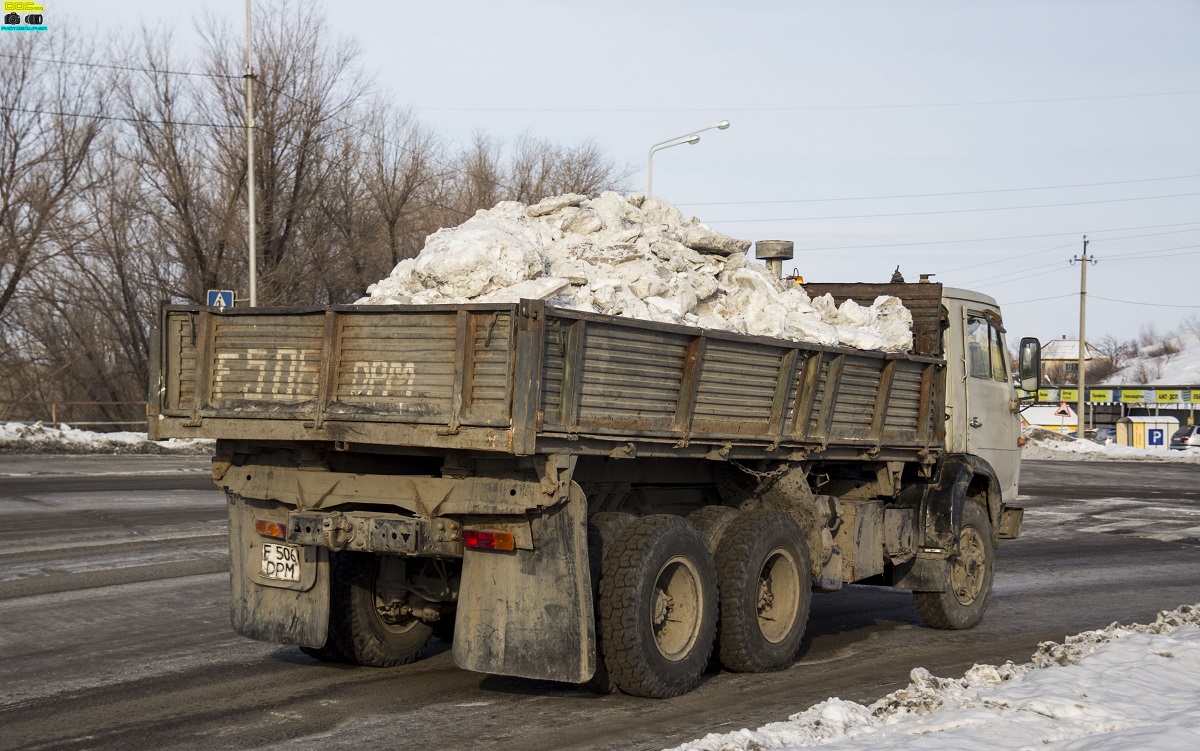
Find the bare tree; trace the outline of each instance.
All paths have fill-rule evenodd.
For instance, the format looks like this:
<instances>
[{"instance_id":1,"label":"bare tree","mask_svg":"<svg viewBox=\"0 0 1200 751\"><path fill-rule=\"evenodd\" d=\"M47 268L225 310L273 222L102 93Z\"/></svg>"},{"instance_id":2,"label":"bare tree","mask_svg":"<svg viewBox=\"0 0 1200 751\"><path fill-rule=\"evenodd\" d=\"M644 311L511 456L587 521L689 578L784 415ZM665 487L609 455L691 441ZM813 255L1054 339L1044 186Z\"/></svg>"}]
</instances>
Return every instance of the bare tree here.
<instances>
[{"instance_id":1,"label":"bare tree","mask_svg":"<svg viewBox=\"0 0 1200 751\"><path fill-rule=\"evenodd\" d=\"M309 244L323 242L321 229L314 221L318 198L328 186L332 152L339 131L354 127L355 108L365 101L369 86L357 66L360 48L348 39L332 40L318 6L310 0L260 6L255 22L256 124L259 135L256 146L257 242L260 267L260 297L265 303L310 302L315 296L313 269L304 269L304 260L314 253ZM243 57L239 36L211 18L201 29L206 49L206 68L215 75L238 69ZM235 78L217 78L217 93L207 101L213 118L244 124L243 84ZM228 144L226 162L236 161L231 155L244 153L242 144Z\"/></svg>"},{"instance_id":2,"label":"bare tree","mask_svg":"<svg viewBox=\"0 0 1200 751\"><path fill-rule=\"evenodd\" d=\"M1162 372L1162 363L1154 359L1141 359L1136 362L1130 377L1133 383L1140 384L1145 384L1160 377Z\"/></svg>"},{"instance_id":3,"label":"bare tree","mask_svg":"<svg viewBox=\"0 0 1200 751\"><path fill-rule=\"evenodd\" d=\"M1200 338L1200 314L1191 314L1183 319L1180 324L1180 331L1191 335Z\"/></svg>"},{"instance_id":4,"label":"bare tree","mask_svg":"<svg viewBox=\"0 0 1200 751\"><path fill-rule=\"evenodd\" d=\"M1161 338L1157 331L1156 325L1151 321L1140 326L1137 339L1138 344L1144 349L1158 343Z\"/></svg>"},{"instance_id":5,"label":"bare tree","mask_svg":"<svg viewBox=\"0 0 1200 751\"><path fill-rule=\"evenodd\" d=\"M137 401L144 398L148 373L148 335L160 301L200 303L212 288L246 289L248 270L247 196L242 33L208 17L198 25L202 44L198 60L176 56L170 34L148 30L112 52L120 70L101 72L85 64L99 57L60 34L14 39L15 59L0 95L0 367L0 397ZM617 189L626 175L591 141L567 148L525 133L509 147L482 132L456 151L405 110L392 107L371 93L371 81L360 73L356 45L329 37L322 13L312 0L271 0L256 6L256 155L260 300L267 304L346 303L404 259L417 255L429 234L504 200L536 201L549 194ZM106 408L106 417L117 419L122 410Z\"/></svg>"},{"instance_id":6,"label":"bare tree","mask_svg":"<svg viewBox=\"0 0 1200 751\"><path fill-rule=\"evenodd\" d=\"M54 253L54 235L78 218L70 211L93 144L102 128L105 102L88 68L55 62L68 52L75 58L89 59L93 53L66 33L51 35L20 35L11 43L4 83L0 90L0 321L29 273Z\"/></svg>"},{"instance_id":7,"label":"bare tree","mask_svg":"<svg viewBox=\"0 0 1200 751\"><path fill-rule=\"evenodd\" d=\"M445 173L443 149L433 133L418 123L409 111L392 112L381 108L373 113L368 122L368 153L363 180L386 243L389 267L419 252L426 231L435 230L430 221L440 183Z\"/></svg>"},{"instance_id":8,"label":"bare tree","mask_svg":"<svg viewBox=\"0 0 1200 751\"><path fill-rule=\"evenodd\" d=\"M505 183L508 198L531 203L546 197L570 192L591 194L614 187L628 176L628 171L620 172L613 160L605 156L594 141L586 141L573 147L564 147L525 132L516 139L513 145Z\"/></svg>"},{"instance_id":9,"label":"bare tree","mask_svg":"<svg viewBox=\"0 0 1200 751\"><path fill-rule=\"evenodd\" d=\"M1108 361L1114 370L1120 370L1136 351L1136 347L1133 343L1122 341L1111 335L1106 335L1097 343L1096 348L1102 358Z\"/></svg>"}]
</instances>

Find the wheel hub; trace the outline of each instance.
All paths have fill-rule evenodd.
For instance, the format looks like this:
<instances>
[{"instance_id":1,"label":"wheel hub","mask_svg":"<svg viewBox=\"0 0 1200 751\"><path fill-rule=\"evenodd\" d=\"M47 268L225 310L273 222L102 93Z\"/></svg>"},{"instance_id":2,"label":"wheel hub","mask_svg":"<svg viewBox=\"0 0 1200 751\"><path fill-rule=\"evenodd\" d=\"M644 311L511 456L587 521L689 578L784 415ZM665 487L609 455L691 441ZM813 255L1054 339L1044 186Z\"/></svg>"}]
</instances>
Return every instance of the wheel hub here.
<instances>
[{"instance_id":1,"label":"wheel hub","mask_svg":"<svg viewBox=\"0 0 1200 751\"><path fill-rule=\"evenodd\" d=\"M986 556L983 538L976 528L969 526L963 529L959 541L959 551L951 566L950 574L952 591L958 602L964 605L970 605L978 598L984 587L986 575Z\"/></svg>"},{"instance_id":2,"label":"wheel hub","mask_svg":"<svg viewBox=\"0 0 1200 751\"><path fill-rule=\"evenodd\" d=\"M774 644L783 641L791 631L796 619L802 584L799 578L799 567L790 552L783 548L776 548L767 557L759 573L758 589L756 607L759 630L767 641Z\"/></svg>"},{"instance_id":3,"label":"wheel hub","mask_svg":"<svg viewBox=\"0 0 1200 751\"><path fill-rule=\"evenodd\" d=\"M701 625L701 580L693 562L683 556L676 556L667 561L661 568L657 577L651 602L653 635L659 652L668 660L676 661L684 658L691 650L698 636Z\"/></svg>"}]
</instances>

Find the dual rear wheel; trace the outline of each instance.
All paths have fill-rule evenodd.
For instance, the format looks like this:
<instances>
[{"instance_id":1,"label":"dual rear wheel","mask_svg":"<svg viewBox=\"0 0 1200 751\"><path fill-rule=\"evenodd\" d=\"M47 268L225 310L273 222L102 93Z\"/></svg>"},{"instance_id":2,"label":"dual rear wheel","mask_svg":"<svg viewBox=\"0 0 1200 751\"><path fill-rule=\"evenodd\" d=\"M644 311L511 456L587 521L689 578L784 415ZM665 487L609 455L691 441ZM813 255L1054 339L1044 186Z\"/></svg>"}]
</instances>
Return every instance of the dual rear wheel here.
<instances>
[{"instance_id":1,"label":"dual rear wheel","mask_svg":"<svg viewBox=\"0 0 1200 751\"><path fill-rule=\"evenodd\" d=\"M785 668L794 659L804 632L811 594L808 552L802 535L793 519L779 512L757 511L740 514L730 509L707 507L689 519L664 515L592 520L593 565L600 572L597 605L599 670L588 686L600 691L620 690L633 695L662 698L684 694L698 684L719 641L720 659L728 669L740 672L763 672Z\"/></svg>"}]
</instances>

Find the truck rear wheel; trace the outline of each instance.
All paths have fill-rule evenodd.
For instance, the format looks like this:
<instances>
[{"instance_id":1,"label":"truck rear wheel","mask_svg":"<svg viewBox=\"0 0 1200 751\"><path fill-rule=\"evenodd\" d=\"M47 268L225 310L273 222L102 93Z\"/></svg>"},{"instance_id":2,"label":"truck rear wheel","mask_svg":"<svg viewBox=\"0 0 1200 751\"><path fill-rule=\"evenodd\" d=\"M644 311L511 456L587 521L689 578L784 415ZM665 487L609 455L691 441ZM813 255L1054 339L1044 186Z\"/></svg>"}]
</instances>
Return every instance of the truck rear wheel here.
<instances>
[{"instance_id":1,"label":"truck rear wheel","mask_svg":"<svg viewBox=\"0 0 1200 751\"><path fill-rule=\"evenodd\" d=\"M331 569L331 604L338 649L350 660L359 664L376 667L390 667L410 663L418 657L432 636L432 626L411 615L395 617L388 612L388 599L380 587L380 558L375 555L348 553L341 565Z\"/></svg>"},{"instance_id":2,"label":"truck rear wheel","mask_svg":"<svg viewBox=\"0 0 1200 751\"><path fill-rule=\"evenodd\" d=\"M601 512L588 517L588 540L589 560L594 603L596 646L596 669L593 677L583 684L588 689L599 694L611 694L619 690L609 673L604 661L605 647L603 636L599 597L603 558L606 552L611 549L614 541L621 531L630 523L636 519L634 515L622 512Z\"/></svg>"},{"instance_id":3,"label":"truck rear wheel","mask_svg":"<svg viewBox=\"0 0 1200 751\"><path fill-rule=\"evenodd\" d=\"M681 517L657 515L640 518L624 528L614 541L612 549L604 555L600 594L601 623L606 665L614 683L626 694L663 699L685 693L698 685L713 647L717 617L717 580L712 556L699 532Z\"/></svg>"},{"instance_id":4,"label":"truck rear wheel","mask_svg":"<svg viewBox=\"0 0 1200 751\"><path fill-rule=\"evenodd\" d=\"M803 532L789 515L776 511L758 510L744 513L730 523L722 539L716 557L721 606L720 653L722 662L730 671L759 673L783 669L794 660L806 627L811 597L811 576L809 555Z\"/></svg>"},{"instance_id":5,"label":"truck rear wheel","mask_svg":"<svg viewBox=\"0 0 1200 751\"><path fill-rule=\"evenodd\" d=\"M972 628L981 622L989 601L994 577L994 552L991 529L987 513L981 504L968 500L963 509L963 525L958 540L958 551L946 562L949 568L948 587L945 592L913 592L917 612L925 623L933 628L954 630Z\"/></svg>"},{"instance_id":6,"label":"truck rear wheel","mask_svg":"<svg viewBox=\"0 0 1200 751\"><path fill-rule=\"evenodd\" d=\"M715 556L721 539L729 525L738 515L739 511L728 506L709 505L701 508L688 515L687 519L697 530L705 540L711 553Z\"/></svg>"}]
</instances>

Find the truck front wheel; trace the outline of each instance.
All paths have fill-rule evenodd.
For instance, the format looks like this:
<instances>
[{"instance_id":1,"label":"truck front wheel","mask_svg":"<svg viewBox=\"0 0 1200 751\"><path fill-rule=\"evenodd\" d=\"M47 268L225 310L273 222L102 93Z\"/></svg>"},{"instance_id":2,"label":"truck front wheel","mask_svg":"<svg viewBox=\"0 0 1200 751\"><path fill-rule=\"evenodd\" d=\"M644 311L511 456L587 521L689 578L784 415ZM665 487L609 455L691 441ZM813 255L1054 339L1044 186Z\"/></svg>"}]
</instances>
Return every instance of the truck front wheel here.
<instances>
[{"instance_id":1,"label":"truck front wheel","mask_svg":"<svg viewBox=\"0 0 1200 751\"><path fill-rule=\"evenodd\" d=\"M958 540L958 549L947 562L949 568L947 589L943 592L913 592L914 600L917 611L923 621L932 628L957 630L972 628L981 622L989 601L994 577L994 553L992 533L987 513L981 504L968 500L963 509L963 524Z\"/></svg>"},{"instance_id":2,"label":"truck front wheel","mask_svg":"<svg viewBox=\"0 0 1200 751\"><path fill-rule=\"evenodd\" d=\"M352 662L373 667L390 667L410 663L416 659L430 640L432 628L429 624L411 615L393 615L390 599L382 586L380 574L381 560L378 556L350 552L331 573L331 604L338 650Z\"/></svg>"},{"instance_id":3,"label":"truck front wheel","mask_svg":"<svg viewBox=\"0 0 1200 751\"><path fill-rule=\"evenodd\" d=\"M759 510L744 513L730 523L720 543L716 558L721 604L720 649L721 661L730 671L759 673L783 669L794 660L806 627L811 599L811 579L809 555L803 532L789 515L777 511Z\"/></svg>"},{"instance_id":4,"label":"truck front wheel","mask_svg":"<svg viewBox=\"0 0 1200 751\"><path fill-rule=\"evenodd\" d=\"M657 514L633 521L618 534L611 549L604 554L600 593L601 624L605 663L614 684L627 694L664 699L688 692L699 683L712 651L717 623L717 580L713 558L699 532L683 518Z\"/></svg>"}]
</instances>

